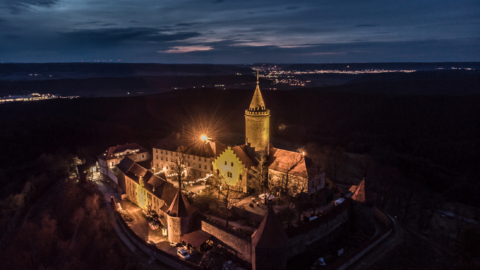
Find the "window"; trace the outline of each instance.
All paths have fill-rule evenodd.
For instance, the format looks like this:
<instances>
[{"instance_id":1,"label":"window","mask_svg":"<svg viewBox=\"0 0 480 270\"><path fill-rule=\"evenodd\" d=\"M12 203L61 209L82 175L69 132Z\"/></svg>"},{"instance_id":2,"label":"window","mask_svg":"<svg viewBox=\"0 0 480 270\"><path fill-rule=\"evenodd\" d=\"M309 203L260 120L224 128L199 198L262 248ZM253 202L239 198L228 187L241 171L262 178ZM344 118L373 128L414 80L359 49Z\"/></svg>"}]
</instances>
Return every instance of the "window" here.
<instances>
[{"instance_id":1,"label":"window","mask_svg":"<svg viewBox=\"0 0 480 270\"><path fill-rule=\"evenodd\" d=\"M142 155L142 159L146 158L145 157L143 153Z\"/></svg>"},{"instance_id":2,"label":"window","mask_svg":"<svg viewBox=\"0 0 480 270\"><path fill-rule=\"evenodd\" d=\"M209 170L213 170L213 165L211 165L211 169Z\"/></svg>"},{"instance_id":3,"label":"window","mask_svg":"<svg viewBox=\"0 0 480 270\"><path fill-rule=\"evenodd\" d=\"M156 159L158 159L158 155L156 155Z\"/></svg>"},{"instance_id":4,"label":"window","mask_svg":"<svg viewBox=\"0 0 480 270\"><path fill-rule=\"evenodd\" d=\"M227 161L225 161L225 165L227 165Z\"/></svg>"},{"instance_id":5,"label":"window","mask_svg":"<svg viewBox=\"0 0 480 270\"><path fill-rule=\"evenodd\" d=\"M206 160L208 159L204 158L204 162L208 161Z\"/></svg>"},{"instance_id":6,"label":"window","mask_svg":"<svg viewBox=\"0 0 480 270\"><path fill-rule=\"evenodd\" d=\"M168 161L168 157L166 157L166 161Z\"/></svg>"},{"instance_id":7,"label":"window","mask_svg":"<svg viewBox=\"0 0 480 270\"><path fill-rule=\"evenodd\" d=\"M195 156L193 156L193 160L195 160Z\"/></svg>"},{"instance_id":8,"label":"window","mask_svg":"<svg viewBox=\"0 0 480 270\"><path fill-rule=\"evenodd\" d=\"M233 167L233 162L231 162L231 166Z\"/></svg>"},{"instance_id":9,"label":"window","mask_svg":"<svg viewBox=\"0 0 480 270\"><path fill-rule=\"evenodd\" d=\"M219 174L219 170L217 168L216 172L217 176Z\"/></svg>"},{"instance_id":10,"label":"window","mask_svg":"<svg viewBox=\"0 0 480 270\"><path fill-rule=\"evenodd\" d=\"M239 175L239 180L242 180L242 175Z\"/></svg>"},{"instance_id":11,"label":"window","mask_svg":"<svg viewBox=\"0 0 480 270\"><path fill-rule=\"evenodd\" d=\"M205 171L207 169L207 165L205 165L204 167Z\"/></svg>"},{"instance_id":12,"label":"window","mask_svg":"<svg viewBox=\"0 0 480 270\"><path fill-rule=\"evenodd\" d=\"M168 151L166 151L166 155L168 155Z\"/></svg>"},{"instance_id":13,"label":"window","mask_svg":"<svg viewBox=\"0 0 480 270\"><path fill-rule=\"evenodd\" d=\"M160 153L163 154L163 150L162 149Z\"/></svg>"},{"instance_id":14,"label":"window","mask_svg":"<svg viewBox=\"0 0 480 270\"><path fill-rule=\"evenodd\" d=\"M193 168L195 168L195 162L193 165Z\"/></svg>"},{"instance_id":15,"label":"window","mask_svg":"<svg viewBox=\"0 0 480 270\"><path fill-rule=\"evenodd\" d=\"M157 152L155 153L158 153L158 149L154 150Z\"/></svg>"},{"instance_id":16,"label":"window","mask_svg":"<svg viewBox=\"0 0 480 270\"><path fill-rule=\"evenodd\" d=\"M176 153L176 156L178 156L178 153Z\"/></svg>"},{"instance_id":17,"label":"window","mask_svg":"<svg viewBox=\"0 0 480 270\"><path fill-rule=\"evenodd\" d=\"M161 158L162 162L163 160L163 155Z\"/></svg>"},{"instance_id":18,"label":"window","mask_svg":"<svg viewBox=\"0 0 480 270\"><path fill-rule=\"evenodd\" d=\"M233 177L231 172L227 172L227 176L231 178Z\"/></svg>"},{"instance_id":19,"label":"window","mask_svg":"<svg viewBox=\"0 0 480 270\"><path fill-rule=\"evenodd\" d=\"M187 162L187 166L190 166L190 164L191 163Z\"/></svg>"},{"instance_id":20,"label":"window","mask_svg":"<svg viewBox=\"0 0 480 270\"><path fill-rule=\"evenodd\" d=\"M188 155L188 159L190 159L190 155Z\"/></svg>"}]
</instances>

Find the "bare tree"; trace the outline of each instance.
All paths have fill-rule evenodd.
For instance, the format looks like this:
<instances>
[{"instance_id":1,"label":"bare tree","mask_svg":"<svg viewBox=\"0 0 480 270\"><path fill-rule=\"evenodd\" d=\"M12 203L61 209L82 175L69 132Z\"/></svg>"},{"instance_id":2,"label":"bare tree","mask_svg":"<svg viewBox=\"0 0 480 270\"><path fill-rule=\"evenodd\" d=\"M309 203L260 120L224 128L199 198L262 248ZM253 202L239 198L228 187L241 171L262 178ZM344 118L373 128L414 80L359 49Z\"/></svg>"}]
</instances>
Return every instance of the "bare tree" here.
<instances>
[{"instance_id":1,"label":"bare tree","mask_svg":"<svg viewBox=\"0 0 480 270\"><path fill-rule=\"evenodd\" d=\"M177 178L178 184L180 191L182 188L182 178L183 174L186 178L188 174L186 171L187 165L186 167L187 163L186 160L187 156L184 152L185 148L182 146L177 149L177 151L176 156L171 158L171 170L175 173Z\"/></svg>"},{"instance_id":2,"label":"bare tree","mask_svg":"<svg viewBox=\"0 0 480 270\"><path fill-rule=\"evenodd\" d=\"M268 185L266 176L267 176L268 169L267 169L266 165L267 157L265 152L260 153L260 158L256 158L258 164L256 167L252 167L251 170L250 175L253 177L254 181L252 182L252 186L258 191L264 194L265 205L267 202L266 194Z\"/></svg>"},{"instance_id":3,"label":"bare tree","mask_svg":"<svg viewBox=\"0 0 480 270\"><path fill-rule=\"evenodd\" d=\"M216 176L220 184L219 189L219 197L221 193L222 197L223 195L223 200L225 207L225 213L226 227L228 227L229 219L229 215L228 217L229 210L235 202L236 203L240 198L236 196L235 197L235 192L232 192L230 186L222 175L217 175L219 176Z\"/></svg>"}]
</instances>

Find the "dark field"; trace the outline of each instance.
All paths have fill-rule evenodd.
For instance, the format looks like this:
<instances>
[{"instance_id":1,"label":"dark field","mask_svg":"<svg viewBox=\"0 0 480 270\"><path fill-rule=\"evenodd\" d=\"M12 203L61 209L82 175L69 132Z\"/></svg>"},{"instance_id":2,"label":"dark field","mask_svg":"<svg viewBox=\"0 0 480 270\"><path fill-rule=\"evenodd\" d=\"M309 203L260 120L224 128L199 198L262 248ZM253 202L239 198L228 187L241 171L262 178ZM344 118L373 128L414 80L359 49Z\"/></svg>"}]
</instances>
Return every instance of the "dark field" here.
<instances>
[{"instance_id":1,"label":"dark field","mask_svg":"<svg viewBox=\"0 0 480 270\"><path fill-rule=\"evenodd\" d=\"M376 165L368 168L380 208L392 215L397 215L404 226L417 231L429 229L429 217L441 204L455 202L480 208L480 200L477 194L480 189L480 136L480 94L470 94L479 87L476 77L457 86L454 79L442 81L416 80L377 81L324 88L287 91L263 91L265 102L271 113L271 136L301 145L316 143L317 149L338 149L350 153L365 154ZM83 157L96 155L110 146L136 141L148 149L160 138L169 134L172 130L193 129L206 131L222 141L230 142L226 132L244 134L244 111L249 105L254 90L187 89L146 96L97 98L82 98L71 100L50 100L38 102L24 102L0 105L0 118L2 149L0 156L0 179L2 186L0 197L4 206L15 208L11 194L20 194L27 181L37 181L42 177L59 177L58 168L45 172L44 162L65 158L73 154ZM453 262L455 241L432 239L433 243L444 245L449 257ZM4 229L12 214L5 209L0 226ZM378 265L389 265L387 257ZM457 239L461 239L461 231L458 227ZM283 124L287 127L283 131L278 128ZM332 177L332 172L327 169L327 176ZM411 89L403 92L394 89Z\"/></svg>"}]
</instances>

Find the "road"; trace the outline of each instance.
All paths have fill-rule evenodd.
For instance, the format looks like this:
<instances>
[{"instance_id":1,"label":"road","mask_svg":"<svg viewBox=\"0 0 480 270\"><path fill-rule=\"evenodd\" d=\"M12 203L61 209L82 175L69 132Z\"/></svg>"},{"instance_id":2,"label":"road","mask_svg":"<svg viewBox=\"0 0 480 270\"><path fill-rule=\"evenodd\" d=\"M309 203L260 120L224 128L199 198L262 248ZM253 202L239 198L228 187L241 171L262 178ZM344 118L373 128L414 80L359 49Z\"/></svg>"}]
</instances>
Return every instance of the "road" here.
<instances>
[{"instance_id":1,"label":"road","mask_svg":"<svg viewBox=\"0 0 480 270\"><path fill-rule=\"evenodd\" d=\"M116 199L121 200L121 196L115 189L101 181L97 181L96 183L99 189L103 194L105 198L105 203L109 212L111 223L115 230L118 236L129 250L131 250L137 257L139 261L141 266L146 269L172 270L176 268L171 267L153 259L142 251L127 237L122 229L118 225L112 211L110 199L112 195Z\"/></svg>"}]
</instances>

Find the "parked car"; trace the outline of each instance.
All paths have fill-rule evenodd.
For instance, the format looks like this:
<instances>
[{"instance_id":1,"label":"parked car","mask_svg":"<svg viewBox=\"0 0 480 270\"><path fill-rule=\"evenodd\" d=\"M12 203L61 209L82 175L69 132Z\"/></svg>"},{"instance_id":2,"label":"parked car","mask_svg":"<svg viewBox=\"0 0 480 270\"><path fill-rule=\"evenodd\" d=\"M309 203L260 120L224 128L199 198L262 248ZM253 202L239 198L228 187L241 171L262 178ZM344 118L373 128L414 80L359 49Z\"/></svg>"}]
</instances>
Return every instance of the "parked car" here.
<instances>
[{"instance_id":1,"label":"parked car","mask_svg":"<svg viewBox=\"0 0 480 270\"><path fill-rule=\"evenodd\" d=\"M190 257L190 256L187 251L182 248L181 248L177 250L177 255L181 258L185 260L189 259Z\"/></svg>"},{"instance_id":2,"label":"parked car","mask_svg":"<svg viewBox=\"0 0 480 270\"><path fill-rule=\"evenodd\" d=\"M147 244L154 246L156 246L156 244L152 241L147 241Z\"/></svg>"}]
</instances>

